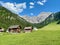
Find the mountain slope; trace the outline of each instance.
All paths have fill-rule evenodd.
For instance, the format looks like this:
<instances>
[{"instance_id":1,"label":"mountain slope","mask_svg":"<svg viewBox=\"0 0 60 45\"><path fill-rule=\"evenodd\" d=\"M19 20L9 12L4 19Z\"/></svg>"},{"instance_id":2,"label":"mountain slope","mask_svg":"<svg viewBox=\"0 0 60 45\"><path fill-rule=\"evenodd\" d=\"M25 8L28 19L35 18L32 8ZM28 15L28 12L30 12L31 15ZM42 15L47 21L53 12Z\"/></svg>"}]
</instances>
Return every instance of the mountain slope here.
<instances>
[{"instance_id":1,"label":"mountain slope","mask_svg":"<svg viewBox=\"0 0 60 45\"><path fill-rule=\"evenodd\" d=\"M45 26L47 25L58 18L60 20L60 18L58 18L60 13L55 13L54 15L53 13L49 12L47 13L47 12L43 12L43 13L41 13L41 15L39 15L37 17L35 17L32 19L32 17L31 17L31 20L34 20L34 21L33 21L34 23L27 22L26 20L16 14L13 13L5 8L0 6L0 27L5 28L5 31L10 25L20 25L22 27L22 30L25 26L32 26L32 27L40 28ZM29 17L25 18L29 20ZM37 23L34 22L34 21L36 21ZM57 22L60 23L60 21ZM39 24L38 22L40 22ZM35 19L37 19L35 20ZM37 21L39 21L37 22ZM58 16L57 15L58 15ZM57 18L56 18L57 17ZM37 20L37 21L36 21Z\"/></svg>"},{"instance_id":2,"label":"mountain slope","mask_svg":"<svg viewBox=\"0 0 60 45\"><path fill-rule=\"evenodd\" d=\"M5 28L5 31L10 25L20 25L22 27L22 30L25 26L32 26L37 28L39 28L45 25L46 25L41 22L41 23L37 23L37 24L32 24L32 23L28 22L24 19L19 16L17 14L15 14L3 7L0 6L0 27ZM39 17L39 16L38 16ZM42 23L42 24L41 23ZM43 25L42 24L43 24Z\"/></svg>"},{"instance_id":3,"label":"mountain slope","mask_svg":"<svg viewBox=\"0 0 60 45\"><path fill-rule=\"evenodd\" d=\"M0 27L5 28L5 30L11 25L19 25L23 28L22 29L26 26L30 26L30 23L25 20L16 14L13 13L5 8L1 6L0 7Z\"/></svg>"},{"instance_id":4,"label":"mountain slope","mask_svg":"<svg viewBox=\"0 0 60 45\"><path fill-rule=\"evenodd\" d=\"M55 18L56 21L60 20L60 12L57 12L54 14Z\"/></svg>"}]
</instances>

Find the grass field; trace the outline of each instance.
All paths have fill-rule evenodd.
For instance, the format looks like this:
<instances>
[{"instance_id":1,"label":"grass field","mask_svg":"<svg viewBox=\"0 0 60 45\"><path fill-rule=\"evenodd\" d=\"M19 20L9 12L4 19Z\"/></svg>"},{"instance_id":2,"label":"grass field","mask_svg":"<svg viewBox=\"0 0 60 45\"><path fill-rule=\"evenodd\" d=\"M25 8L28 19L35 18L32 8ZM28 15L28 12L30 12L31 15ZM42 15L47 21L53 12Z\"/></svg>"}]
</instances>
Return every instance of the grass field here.
<instances>
[{"instance_id":1,"label":"grass field","mask_svg":"<svg viewBox=\"0 0 60 45\"><path fill-rule=\"evenodd\" d=\"M60 25L55 24L57 23L52 23L50 24L49 25L44 27L44 28L37 30L39 31L34 31L31 33L26 33L14 34L4 33L0 33L0 45L60 45L60 27L59 29ZM53 30L53 31L52 32L52 30Z\"/></svg>"}]
</instances>

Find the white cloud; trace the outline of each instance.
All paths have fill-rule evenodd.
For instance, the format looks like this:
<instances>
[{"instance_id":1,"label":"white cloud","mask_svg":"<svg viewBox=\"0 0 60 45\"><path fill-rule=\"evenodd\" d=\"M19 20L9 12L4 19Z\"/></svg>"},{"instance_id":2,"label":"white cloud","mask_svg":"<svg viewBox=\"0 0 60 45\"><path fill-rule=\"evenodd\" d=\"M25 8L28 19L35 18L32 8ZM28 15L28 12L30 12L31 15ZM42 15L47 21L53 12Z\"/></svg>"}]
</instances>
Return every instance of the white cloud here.
<instances>
[{"instance_id":1,"label":"white cloud","mask_svg":"<svg viewBox=\"0 0 60 45\"><path fill-rule=\"evenodd\" d=\"M44 5L45 2L46 4L47 0L43 0L41 1L37 1L37 4Z\"/></svg>"},{"instance_id":2,"label":"white cloud","mask_svg":"<svg viewBox=\"0 0 60 45\"><path fill-rule=\"evenodd\" d=\"M39 1L38 0L37 4L44 5L44 3L43 3Z\"/></svg>"},{"instance_id":3,"label":"white cloud","mask_svg":"<svg viewBox=\"0 0 60 45\"><path fill-rule=\"evenodd\" d=\"M35 14L31 13L32 16Z\"/></svg>"},{"instance_id":4,"label":"white cloud","mask_svg":"<svg viewBox=\"0 0 60 45\"><path fill-rule=\"evenodd\" d=\"M8 9L14 13L18 14L21 13L25 8L26 10L26 2L18 4L14 3L6 2L7 3L1 2L0 3L3 7L4 7Z\"/></svg>"},{"instance_id":5,"label":"white cloud","mask_svg":"<svg viewBox=\"0 0 60 45\"><path fill-rule=\"evenodd\" d=\"M44 3L48 0L42 0L43 4Z\"/></svg>"},{"instance_id":6,"label":"white cloud","mask_svg":"<svg viewBox=\"0 0 60 45\"><path fill-rule=\"evenodd\" d=\"M26 2L23 3L17 4L14 5L18 8L21 8L26 9Z\"/></svg>"},{"instance_id":7,"label":"white cloud","mask_svg":"<svg viewBox=\"0 0 60 45\"><path fill-rule=\"evenodd\" d=\"M30 7L29 5L30 9L34 8L34 2L30 2Z\"/></svg>"},{"instance_id":8,"label":"white cloud","mask_svg":"<svg viewBox=\"0 0 60 45\"><path fill-rule=\"evenodd\" d=\"M30 2L30 5L34 5L34 3L32 2Z\"/></svg>"},{"instance_id":9,"label":"white cloud","mask_svg":"<svg viewBox=\"0 0 60 45\"><path fill-rule=\"evenodd\" d=\"M34 8L34 6L30 6L30 9Z\"/></svg>"}]
</instances>

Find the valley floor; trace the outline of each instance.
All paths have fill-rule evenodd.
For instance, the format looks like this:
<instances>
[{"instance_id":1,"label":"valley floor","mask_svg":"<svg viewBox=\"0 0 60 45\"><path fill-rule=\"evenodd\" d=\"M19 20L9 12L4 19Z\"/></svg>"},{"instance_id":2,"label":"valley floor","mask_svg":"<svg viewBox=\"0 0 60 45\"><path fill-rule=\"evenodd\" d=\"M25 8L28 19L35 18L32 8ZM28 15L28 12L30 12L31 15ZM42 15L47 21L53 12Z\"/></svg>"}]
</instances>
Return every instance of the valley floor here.
<instances>
[{"instance_id":1,"label":"valley floor","mask_svg":"<svg viewBox=\"0 0 60 45\"><path fill-rule=\"evenodd\" d=\"M60 45L60 29L59 29L59 24L57 28L57 25L55 25L55 23L53 25L51 24L41 29L40 29L38 31L34 31L32 33L19 33L20 34L0 33L0 45ZM48 30L51 27L51 28L53 28L52 30ZM47 30L41 30L46 28ZM55 26L55 28L53 28ZM48 26L49 28L47 28ZM54 30L54 31L51 31ZM56 29L58 29L56 30ZM50 26L50 27L49 26ZM52 26L52 27L51 26Z\"/></svg>"}]
</instances>

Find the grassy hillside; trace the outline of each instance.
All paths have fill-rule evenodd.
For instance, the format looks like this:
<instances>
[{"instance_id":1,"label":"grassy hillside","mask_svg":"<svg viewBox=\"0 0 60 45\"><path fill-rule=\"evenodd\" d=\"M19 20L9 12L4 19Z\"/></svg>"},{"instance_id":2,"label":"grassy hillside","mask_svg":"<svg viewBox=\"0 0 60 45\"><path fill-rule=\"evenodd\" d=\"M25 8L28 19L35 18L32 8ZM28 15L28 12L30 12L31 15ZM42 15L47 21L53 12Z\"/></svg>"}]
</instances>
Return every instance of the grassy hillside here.
<instances>
[{"instance_id":1,"label":"grassy hillside","mask_svg":"<svg viewBox=\"0 0 60 45\"><path fill-rule=\"evenodd\" d=\"M60 24L57 24L58 21L53 23L46 25L48 26L45 26L39 30L60 30Z\"/></svg>"},{"instance_id":2,"label":"grassy hillside","mask_svg":"<svg viewBox=\"0 0 60 45\"><path fill-rule=\"evenodd\" d=\"M55 22L53 23L52 23L47 26L43 28L38 30L39 31L34 31L31 33L26 33L14 34L4 33L0 33L0 45L60 45L60 27L59 29L60 25L56 24L56 22ZM46 30L45 31L45 29L46 29Z\"/></svg>"},{"instance_id":3,"label":"grassy hillside","mask_svg":"<svg viewBox=\"0 0 60 45\"><path fill-rule=\"evenodd\" d=\"M23 19L24 18L19 17L18 15L13 13L5 8L0 6L0 27L5 28L5 30L11 25L19 25L23 28L22 29L26 26L30 26L31 24Z\"/></svg>"}]
</instances>

